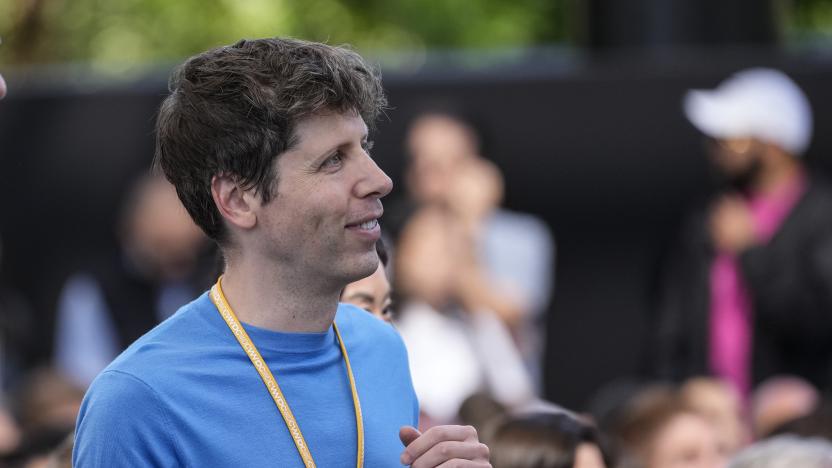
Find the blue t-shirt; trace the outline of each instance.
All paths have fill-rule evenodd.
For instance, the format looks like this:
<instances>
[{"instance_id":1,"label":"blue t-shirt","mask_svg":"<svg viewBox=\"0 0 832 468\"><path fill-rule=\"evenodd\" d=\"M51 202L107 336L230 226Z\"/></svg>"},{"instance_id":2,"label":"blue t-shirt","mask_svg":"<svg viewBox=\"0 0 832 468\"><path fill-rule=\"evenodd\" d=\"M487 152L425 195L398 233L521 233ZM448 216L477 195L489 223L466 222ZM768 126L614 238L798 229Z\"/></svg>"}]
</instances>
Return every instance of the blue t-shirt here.
<instances>
[{"instance_id":1,"label":"blue t-shirt","mask_svg":"<svg viewBox=\"0 0 832 468\"><path fill-rule=\"evenodd\" d=\"M206 293L131 345L97 377L86 394L78 418L73 461L75 467L297 467L304 466L289 432L262 380ZM275 376L293 412L319 468L355 466L357 438L352 396L343 359L332 326L326 333L280 333L245 325L247 331ZM340 304L335 318L350 357L362 409L365 437L365 467L398 466L403 447L398 437L399 427L418 423L418 404L410 378L405 347L395 329L354 306Z\"/></svg>"}]
</instances>

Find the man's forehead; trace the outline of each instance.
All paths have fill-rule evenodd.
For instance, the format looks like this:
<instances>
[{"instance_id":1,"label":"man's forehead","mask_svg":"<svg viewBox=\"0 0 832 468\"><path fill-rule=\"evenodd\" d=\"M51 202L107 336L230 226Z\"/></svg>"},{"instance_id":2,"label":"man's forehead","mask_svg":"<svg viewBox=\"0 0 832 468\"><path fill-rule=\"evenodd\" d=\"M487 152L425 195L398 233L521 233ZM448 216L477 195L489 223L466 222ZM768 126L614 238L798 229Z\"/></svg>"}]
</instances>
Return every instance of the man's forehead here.
<instances>
[{"instance_id":1,"label":"man's forehead","mask_svg":"<svg viewBox=\"0 0 832 468\"><path fill-rule=\"evenodd\" d=\"M316 113L306 117L301 118L296 125L296 135L300 144L303 144L308 141L320 141L325 140L327 136L335 137L344 134L359 134L364 137L368 131L367 125L358 113L350 111L345 112L331 111L325 111Z\"/></svg>"}]
</instances>

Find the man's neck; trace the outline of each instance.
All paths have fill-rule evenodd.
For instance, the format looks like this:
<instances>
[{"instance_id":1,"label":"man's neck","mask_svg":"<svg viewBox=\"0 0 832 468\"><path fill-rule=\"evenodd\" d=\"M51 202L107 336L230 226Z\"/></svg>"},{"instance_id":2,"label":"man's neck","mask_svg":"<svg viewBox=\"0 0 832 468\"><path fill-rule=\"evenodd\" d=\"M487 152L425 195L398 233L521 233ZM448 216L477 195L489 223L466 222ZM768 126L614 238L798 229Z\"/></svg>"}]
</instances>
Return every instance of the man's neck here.
<instances>
[{"instance_id":1,"label":"man's neck","mask_svg":"<svg viewBox=\"0 0 832 468\"><path fill-rule=\"evenodd\" d=\"M324 332L332 325L337 308L340 290L326 291L313 281L307 281L295 274L291 274L258 262L241 259L227 265L222 281L222 289L229 304L241 322L274 331L291 332Z\"/></svg>"}]
</instances>

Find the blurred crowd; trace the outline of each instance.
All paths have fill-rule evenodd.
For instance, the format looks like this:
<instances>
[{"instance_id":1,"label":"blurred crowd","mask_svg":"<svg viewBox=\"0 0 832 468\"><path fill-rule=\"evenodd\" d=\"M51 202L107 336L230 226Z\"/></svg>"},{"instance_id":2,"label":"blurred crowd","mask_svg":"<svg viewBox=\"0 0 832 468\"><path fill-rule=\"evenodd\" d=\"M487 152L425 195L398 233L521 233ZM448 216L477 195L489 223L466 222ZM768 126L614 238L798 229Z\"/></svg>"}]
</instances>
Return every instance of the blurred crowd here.
<instances>
[{"instance_id":1,"label":"blurred crowd","mask_svg":"<svg viewBox=\"0 0 832 468\"><path fill-rule=\"evenodd\" d=\"M490 158L474 119L450 105L427 109L411 122L403 147L406 160L403 197L387 202L385 237L377 246L381 263L374 275L347 286L341 297L396 327L408 347L413 384L420 400L422 429L449 423L472 424L490 447L495 468L602 467L680 468L755 467L832 467L832 189L823 178L807 170L800 157L811 140L812 114L807 98L789 78L776 70L754 69L735 74L713 90L691 91L684 99L683 113L708 141L707 152L723 189L682 228L677 246L668 257L656 295L644 374L599 388L587 408L567 409L542 399L546 313L555 297L555 238L545 222L531 214L511 211L501 206L506 188L500 168ZM99 372L130 343L209 287L221 270L221 260L181 206L171 185L157 175L143 175L125 193L116 233L120 250L90 259L66 280L57 305L53 361L35 370L18 366L27 314L25 299L0 286L3 400L0 412L0 466L69 466L74 423L85 389Z\"/></svg>"}]
</instances>

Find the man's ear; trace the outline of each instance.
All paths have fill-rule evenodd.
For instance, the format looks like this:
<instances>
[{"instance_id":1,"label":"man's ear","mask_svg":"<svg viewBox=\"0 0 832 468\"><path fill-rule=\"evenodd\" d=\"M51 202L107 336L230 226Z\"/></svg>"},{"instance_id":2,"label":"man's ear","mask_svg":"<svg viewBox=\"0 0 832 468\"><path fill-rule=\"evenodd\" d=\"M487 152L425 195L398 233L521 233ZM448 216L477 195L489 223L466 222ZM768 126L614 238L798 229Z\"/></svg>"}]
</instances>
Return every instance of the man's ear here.
<instances>
[{"instance_id":1,"label":"man's ear","mask_svg":"<svg viewBox=\"0 0 832 468\"><path fill-rule=\"evenodd\" d=\"M211 190L213 199L220 213L226 221L239 228L244 229L252 229L256 224L257 220L256 211L259 201L252 191L243 190L235 179L228 175L220 174L213 176L211 183Z\"/></svg>"}]
</instances>

